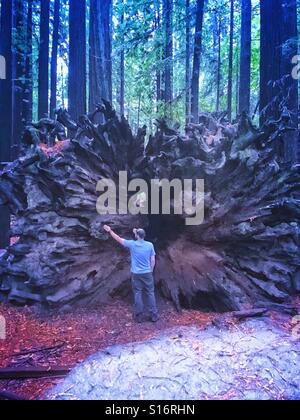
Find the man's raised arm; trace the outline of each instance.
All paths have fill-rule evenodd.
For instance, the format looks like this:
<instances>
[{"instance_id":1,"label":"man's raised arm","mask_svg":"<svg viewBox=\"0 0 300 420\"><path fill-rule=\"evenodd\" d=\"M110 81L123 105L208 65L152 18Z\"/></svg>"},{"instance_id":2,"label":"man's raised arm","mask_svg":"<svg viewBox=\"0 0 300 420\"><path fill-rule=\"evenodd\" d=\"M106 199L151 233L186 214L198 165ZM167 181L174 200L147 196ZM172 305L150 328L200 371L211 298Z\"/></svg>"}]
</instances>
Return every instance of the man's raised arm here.
<instances>
[{"instance_id":1,"label":"man's raised arm","mask_svg":"<svg viewBox=\"0 0 300 420\"><path fill-rule=\"evenodd\" d=\"M119 236L107 225L105 225L104 228L105 231L110 234L113 239L119 243L119 244L124 245L125 239L124 239Z\"/></svg>"}]
</instances>

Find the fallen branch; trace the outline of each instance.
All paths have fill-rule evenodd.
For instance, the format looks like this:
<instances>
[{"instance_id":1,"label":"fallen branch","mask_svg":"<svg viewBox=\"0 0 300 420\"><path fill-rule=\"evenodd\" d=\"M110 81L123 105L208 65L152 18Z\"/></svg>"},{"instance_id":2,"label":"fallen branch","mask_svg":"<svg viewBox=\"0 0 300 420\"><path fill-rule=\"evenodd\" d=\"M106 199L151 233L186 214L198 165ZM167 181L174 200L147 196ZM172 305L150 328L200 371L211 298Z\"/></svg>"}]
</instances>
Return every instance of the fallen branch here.
<instances>
[{"instance_id":1,"label":"fallen branch","mask_svg":"<svg viewBox=\"0 0 300 420\"><path fill-rule=\"evenodd\" d=\"M66 343L61 343L61 344L49 347L41 348L35 348L22 351L14 354L15 357L22 356L39 353L42 352L50 352L58 350L62 348L65 344Z\"/></svg>"},{"instance_id":2,"label":"fallen branch","mask_svg":"<svg viewBox=\"0 0 300 420\"><path fill-rule=\"evenodd\" d=\"M268 311L268 309L264 308L260 308L262 309L256 309L241 311L233 312L232 315L233 317L238 319L239 320L245 319L248 318L259 317L265 315Z\"/></svg>"},{"instance_id":3,"label":"fallen branch","mask_svg":"<svg viewBox=\"0 0 300 420\"><path fill-rule=\"evenodd\" d=\"M212 322L212 324L218 328L222 329L223 328L227 328L232 324L234 320L241 321L245 319L250 318L259 317L265 315L268 311L268 309L264 308L257 308L259 309L254 309L248 310L238 311L227 313L222 314L216 317Z\"/></svg>"},{"instance_id":4,"label":"fallen branch","mask_svg":"<svg viewBox=\"0 0 300 420\"><path fill-rule=\"evenodd\" d=\"M8 392L4 391L0 391L0 401L19 401L26 400L26 399L20 396L13 393Z\"/></svg>"},{"instance_id":5,"label":"fallen branch","mask_svg":"<svg viewBox=\"0 0 300 420\"><path fill-rule=\"evenodd\" d=\"M70 370L69 368L55 367L47 369L45 368L33 367L31 368L12 368L0 369L0 380L26 379L42 378L53 377L60 377L65 376L69 374Z\"/></svg>"},{"instance_id":6,"label":"fallen branch","mask_svg":"<svg viewBox=\"0 0 300 420\"><path fill-rule=\"evenodd\" d=\"M282 313L285 313L289 315L294 316L298 315L298 310L296 306L292 304L280 304L272 302L264 302L264 306L266 306L269 311L278 311Z\"/></svg>"}]
</instances>

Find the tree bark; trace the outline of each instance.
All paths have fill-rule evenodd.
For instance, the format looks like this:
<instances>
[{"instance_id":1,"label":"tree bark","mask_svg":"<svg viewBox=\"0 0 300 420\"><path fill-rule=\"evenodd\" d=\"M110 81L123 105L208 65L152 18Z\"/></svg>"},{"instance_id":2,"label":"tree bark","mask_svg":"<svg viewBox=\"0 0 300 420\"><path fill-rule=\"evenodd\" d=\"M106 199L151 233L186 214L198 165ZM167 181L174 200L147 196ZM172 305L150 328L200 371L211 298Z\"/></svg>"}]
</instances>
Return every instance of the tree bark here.
<instances>
[{"instance_id":1,"label":"tree bark","mask_svg":"<svg viewBox=\"0 0 300 420\"><path fill-rule=\"evenodd\" d=\"M69 105L69 111L71 116L75 121L86 112L86 18L86 1L84 0L79 2L76 0L70 0L69 33L70 33L69 56L69 83L68 87Z\"/></svg>"},{"instance_id":2,"label":"tree bark","mask_svg":"<svg viewBox=\"0 0 300 420\"><path fill-rule=\"evenodd\" d=\"M231 0L230 5L230 32L229 53L229 60L228 81L228 91L227 96L228 94L227 100L228 98L227 105L227 112L229 121L233 120L232 119L232 115L233 83L233 49L234 27L234 0Z\"/></svg>"},{"instance_id":3,"label":"tree bark","mask_svg":"<svg viewBox=\"0 0 300 420\"><path fill-rule=\"evenodd\" d=\"M219 112L220 110L220 105L221 85L221 21L220 17L218 17L217 26L218 51L217 68L217 89L216 108L216 112Z\"/></svg>"},{"instance_id":4,"label":"tree bark","mask_svg":"<svg viewBox=\"0 0 300 420\"><path fill-rule=\"evenodd\" d=\"M111 0L91 0L90 7L90 33L89 37L90 51L89 82L89 108L91 113L94 110L98 103L103 99L110 101L112 100L112 66L111 19L111 10L112 4Z\"/></svg>"},{"instance_id":5,"label":"tree bark","mask_svg":"<svg viewBox=\"0 0 300 420\"><path fill-rule=\"evenodd\" d=\"M298 109L298 80L292 77L292 73L294 64L292 62L293 58L297 56L298 52L298 37L297 14L297 0L283 0L283 20L282 43L282 53L281 74L284 79L285 77L285 97L284 104L290 112L291 118L291 125L296 129L298 126L298 120L299 116ZM297 160L299 149L299 131L295 129L295 132L286 138L284 144L284 158L286 162L296 162Z\"/></svg>"},{"instance_id":6,"label":"tree bark","mask_svg":"<svg viewBox=\"0 0 300 420\"><path fill-rule=\"evenodd\" d=\"M49 94L49 34L50 12L50 0L41 0L40 32L39 59L39 65L38 88L38 112L39 118L44 118L42 117L48 116L49 110L48 98Z\"/></svg>"},{"instance_id":7,"label":"tree bark","mask_svg":"<svg viewBox=\"0 0 300 420\"><path fill-rule=\"evenodd\" d=\"M265 0L260 2L261 14L261 37L260 60L260 122L262 126L269 118L277 119L280 114L280 109L279 105L280 99L280 88L278 83L281 78L282 72L281 61L282 63L282 28L283 24L282 7L282 0Z\"/></svg>"},{"instance_id":8,"label":"tree bark","mask_svg":"<svg viewBox=\"0 0 300 420\"><path fill-rule=\"evenodd\" d=\"M284 138L284 143L283 147L277 147L277 153L279 157L287 162L296 162L298 153L298 134L297 130L298 120L298 83L292 76L293 65L292 58L297 55L297 39L298 35L297 26L297 12L296 1L276 0L267 0L261 3L261 67L260 71L261 75L260 98L260 121L262 125L272 119L278 119L281 113L284 109L289 113L291 126L295 130Z\"/></svg>"},{"instance_id":9,"label":"tree bark","mask_svg":"<svg viewBox=\"0 0 300 420\"><path fill-rule=\"evenodd\" d=\"M25 126L24 116L25 82L25 66L26 44L26 10L24 1L20 0L15 0L13 19L13 26L14 30L13 35L13 115L12 138L12 154L13 160L17 156L20 148L21 136Z\"/></svg>"},{"instance_id":10,"label":"tree bark","mask_svg":"<svg viewBox=\"0 0 300 420\"><path fill-rule=\"evenodd\" d=\"M0 99L1 110L0 115L0 135L1 139L0 144L0 162L9 162L11 159L12 126L12 50L12 31L13 11L12 0L1 0L1 17L0 48L0 52L2 63L4 63L5 71L3 75L3 79L1 80Z\"/></svg>"},{"instance_id":11,"label":"tree bark","mask_svg":"<svg viewBox=\"0 0 300 420\"><path fill-rule=\"evenodd\" d=\"M161 70L162 54L161 41L159 41L159 44L157 48L157 55L156 76L156 97L157 109L157 113L159 113L160 109L160 103L162 99L162 68ZM156 10L155 27L156 31L160 36L161 26L161 14L160 1L156 1L155 6L156 6Z\"/></svg>"},{"instance_id":12,"label":"tree bark","mask_svg":"<svg viewBox=\"0 0 300 420\"><path fill-rule=\"evenodd\" d=\"M173 95L173 0L163 0L164 26L165 24L165 56L164 58L165 62L164 73L165 89L164 93L165 109L166 115L171 116Z\"/></svg>"},{"instance_id":13,"label":"tree bark","mask_svg":"<svg viewBox=\"0 0 300 420\"><path fill-rule=\"evenodd\" d=\"M298 168L274 163L276 159L273 146L289 128L284 117L261 130L254 128L246 114L234 125L219 120L208 114L200 114L200 124L190 125L190 130L184 137L163 119L156 121L157 131L144 149L145 131L141 130L135 136L125 118L119 119L109 103L97 108L104 114L107 124L99 126L92 123L91 116L86 116L72 140L62 141L53 149L35 141L37 133L44 144L54 128L51 123L48 127L43 121L25 138L30 146L24 156L9 166L0 177L0 198L7 201L16 219L13 233L21 237L0 260L0 289L1 299L20 304L36 303L46 309L58 309L67 305L93 306L125 291L130 275L128 253L117 248L103 230L103 224L110 224L122 237L131 238L133 226L146 228L149 239L155 243L158 255L156 277L161 293L173 301L176 307L208 308L222 312L250 308L269 308L269 303L285 310L292 294L300 290L300 273L299 239L300 213L298 202L300 179ZM205 216L202 223L190 227L185 223L190 213L147 215L119 214L118 209L112 214L97 214L96 208L100 194L96 192L97 181L110 178L118 184L120 171L128 171L128 182L134 179L144 179L150 184L152 179L205 179ZM61 111L57 118L67 129L76 129L76 125L65 112Z\"/></svg>"},{"instance_id":14,"label":"tree bark","mask_svg":"<svg viewBox=\"0 0 300 420\"><path fill-rule=\"evenodd\" d=\"M124 39L124 35L123 31L124 31L123 27L124 23L124 2L125 1L121 0L121 4L123 9L121 15L120 21L122 26L122 33L121 42L122 44L120 58L120 101L119 99L120 105L120 113L123 117L125 114L125 60Z\"/></svg>"},{"instance_id":15,"label":"tree bark","mask_svg":"<svg viewBox=\"0 0 300 420\"><path fill-rule=\"evenodd\" d=\"M186 58L186 67L185 71L186 75L185 87L186 91L186 100L185 98L186 104L185 112L186 114L186 124L189 124L191 119L191 64L190 66L191 58L191 19L190 0L186 0Z\"/></svg>"},{"instance_id":16,"label":"tree bark","mask_svg":"<svg viewBox=\"0 0 300 420\"><path fill-rule=\"evenodd\" d=\"M250 110L250 96L251 74L251 51L252 37L251 33L252 27L252 0L242 0L242 6L241 29L241 43L240 66L239 99L239 113L246 112L249 114Z\"/></svg>"},{"instance_id":17,"label":"tree bark","mask_svg":"<svg viewBox=\"0 0 300 420\"><path fill-rule=\"evenodd\" d=\"M59 36L60 14L60 0L55 0L54 5L53 29L52 49L51 58L51 85L50 92L51 90L50 99L50 114L52 118L54 116L54 112L57 106L57 73L58 51Z\"/></svg>"},{"instance_id":18,"label":"tree bark","mask_svg":"<svg viewBox=\"0 0 300 420\"><path fill-rule=\"evenodd\" d=\"M196 23L195 34L194 51L193 68L192 73L191 96L191 110L193 121L197 124L199 117L199 89L200 71L200 67L202 47L202 32L204 12L204 0L197 0Z\"/></svg>"},{"instance_id":19,"label":"tree bark","mask_svg":"<svg viewBox=\"0 0 300 420\"><path fill-rule=\"evenodd\" d=\"M0 104L1 108L0 117L0 162L9 162L11 158L12 132L12 122L13 118L12 109L12 36L13 14L13 7L12 0L1 0L1 15L0 38L0 52L2 65L3 65L0 84ZM8 208L0 203L0 223L1 227L0 236L0 249L6 248L9 244L9 239L10 217ZM0 171L4 168L0 167Z\"/></svg>"},{"instance_id":20,"label":"tree bark","mask_svg":"<svg viewBox=\"0 0 300 420\"><path fill-rule=\"evenodd\" d=\"M25 123L32 121L33 114L33 75L32 71L33 51L32 45L33 29L33 0L28 0L27 5L27 24L26 47L25 72L25 83L24 102L25 100L24 107L24 117Z\"/></svg>"}]
</instances>

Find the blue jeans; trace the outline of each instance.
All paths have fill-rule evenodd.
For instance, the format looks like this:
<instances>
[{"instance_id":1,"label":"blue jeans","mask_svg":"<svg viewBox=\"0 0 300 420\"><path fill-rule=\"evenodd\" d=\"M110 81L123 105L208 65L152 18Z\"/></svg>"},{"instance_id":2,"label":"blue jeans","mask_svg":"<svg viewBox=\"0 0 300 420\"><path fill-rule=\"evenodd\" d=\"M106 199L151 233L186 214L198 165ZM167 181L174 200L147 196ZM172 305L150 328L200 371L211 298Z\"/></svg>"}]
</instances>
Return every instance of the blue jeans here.
<instances>
[{"instance_id":1,"label":"blue jeans","mask_svg":"<svg viewBox=\"0 0 300 420\"><path fill-rule=\"evenodd\" d=\"M144 310L144 306L143 295L144 293L147 308L151 315L154 316L158 314L157 303L156 305L155 288L154 280L152 272L147 274L132 274L132 286L134 295L135 313L136 316L143 314Z\"/></svg>"}]
</instances>

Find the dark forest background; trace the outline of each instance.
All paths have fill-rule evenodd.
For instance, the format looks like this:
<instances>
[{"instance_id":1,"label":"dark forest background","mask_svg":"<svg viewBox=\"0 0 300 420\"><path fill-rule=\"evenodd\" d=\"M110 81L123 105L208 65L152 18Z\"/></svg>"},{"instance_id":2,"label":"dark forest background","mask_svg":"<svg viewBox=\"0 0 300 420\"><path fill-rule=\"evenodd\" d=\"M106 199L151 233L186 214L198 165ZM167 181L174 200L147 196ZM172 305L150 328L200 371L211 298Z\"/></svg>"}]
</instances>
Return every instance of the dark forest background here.
<instances>
[{"instance_id":1,"label":"dark forest background","mask_svg":"<svg viewBox=\"0 0 300 420\"><path fill-rule=\"evenodd\" d=\"M291 116L293 125L297 126L298 106L297 56L299 46L298 37L300 0L294 0L49 0L1 0L1 13L0 53L6 60L6 80L0 81L0 161L9 161L16 156L23 129L27 122L49 116L54 117L54 110L59 107L67 108L74 119L86 112L93 111L102 98L112 101L118 112L126 116L136 132L140 125L146 124L150 133L155 129L153 123L158 116L166 116L183 126L185 122L197 122L199 112L226 112L230 121L243 111L248 112L256 123L264 123L271 118L277 119L286 107ZM294 136L284 153L291 159L296 159L298 139Z\"/></svg>"}]
</instances>

